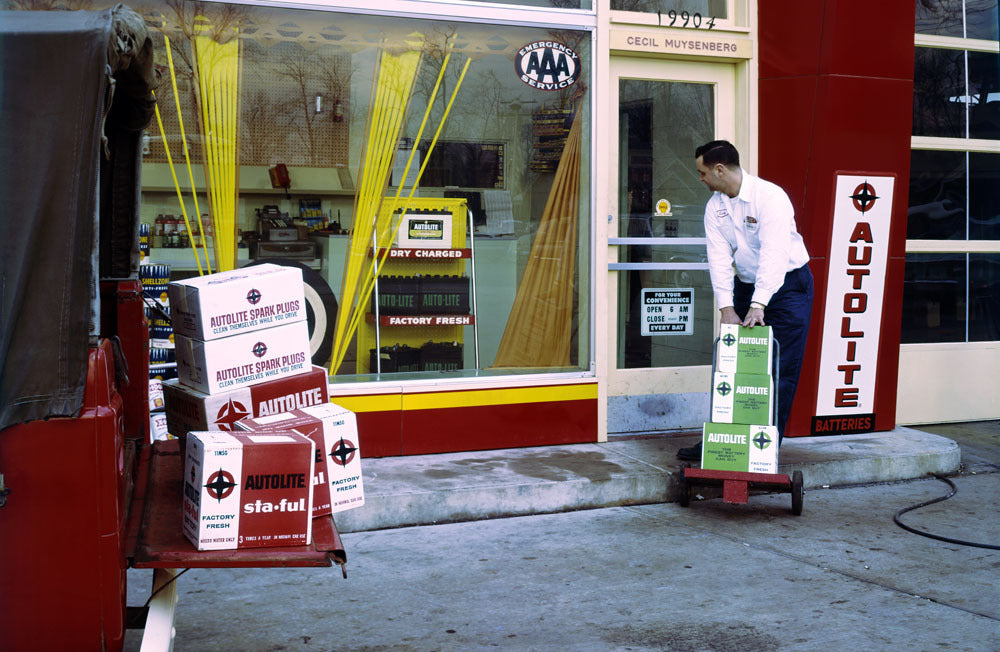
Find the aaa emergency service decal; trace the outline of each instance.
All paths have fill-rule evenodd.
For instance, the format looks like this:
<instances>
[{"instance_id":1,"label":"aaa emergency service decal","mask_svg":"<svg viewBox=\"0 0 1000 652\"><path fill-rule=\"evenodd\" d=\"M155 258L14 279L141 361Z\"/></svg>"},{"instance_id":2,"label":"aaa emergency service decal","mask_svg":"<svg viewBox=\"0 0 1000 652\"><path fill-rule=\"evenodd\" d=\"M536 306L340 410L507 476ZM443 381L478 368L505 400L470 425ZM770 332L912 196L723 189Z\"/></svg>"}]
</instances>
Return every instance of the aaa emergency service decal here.
<instances>
[{"instance_id":1,"label":"aaa emergency service decal","mask_svg":"<svg viewBox=\"0 0 1000 652\"><path fill-rule=\"evenodd\" d=\"M572 49L563 43L555 41L537 41L525 45L517 51L514 62L515 71L522 82L534 88L546 91L554 91L561 90L573 85L581 76L581 63L579 55Z\"/></svg>"}]
</instances>

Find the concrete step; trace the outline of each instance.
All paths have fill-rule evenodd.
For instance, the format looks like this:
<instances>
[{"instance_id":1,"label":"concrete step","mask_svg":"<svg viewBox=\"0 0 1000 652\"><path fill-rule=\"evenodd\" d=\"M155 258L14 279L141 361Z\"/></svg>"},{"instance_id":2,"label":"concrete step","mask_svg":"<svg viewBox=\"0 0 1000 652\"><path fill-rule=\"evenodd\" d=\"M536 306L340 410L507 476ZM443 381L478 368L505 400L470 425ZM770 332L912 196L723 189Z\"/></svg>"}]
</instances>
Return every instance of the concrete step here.
<instances>
[{"instance_id":1,"label":"concrete step","mask_svg":"<svg viewBox=\"0 0 1000 652\"><path fill-rule=\"evenodd\" d=\"M364 459L362 465L366 505L334 515L341 533L616 506L676 501L681 463L676 457L676 451L699 440L697 433L615 437L604 443L552 446L431 455ZM911 428L901 427L889 432L823 437L788 438L782 443L780 473L802 470L806 489L913 479L932 473L953 473L960 468L961 452L956 441Z\"/></svg>"}]
</instances>

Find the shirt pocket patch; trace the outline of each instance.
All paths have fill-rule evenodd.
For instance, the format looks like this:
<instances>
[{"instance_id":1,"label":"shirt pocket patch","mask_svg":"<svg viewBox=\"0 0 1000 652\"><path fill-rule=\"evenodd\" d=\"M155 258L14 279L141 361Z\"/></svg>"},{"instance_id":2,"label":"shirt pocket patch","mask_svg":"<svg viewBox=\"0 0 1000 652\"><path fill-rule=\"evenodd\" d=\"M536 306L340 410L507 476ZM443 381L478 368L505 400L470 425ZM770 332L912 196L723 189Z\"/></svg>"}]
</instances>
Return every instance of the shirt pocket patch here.
<instances>
[{"instance_id":1,"label":"shirt pocket patch","mask_svg":"<svg viewBox=\"0 0 1000 652\"><path fill-rule=\"evenodd\" d=\"M750 233L756 234L759 228L759 222L755 217L747 215L744 220L744 227L747 232Z\"/></svg>"}]
</instances>

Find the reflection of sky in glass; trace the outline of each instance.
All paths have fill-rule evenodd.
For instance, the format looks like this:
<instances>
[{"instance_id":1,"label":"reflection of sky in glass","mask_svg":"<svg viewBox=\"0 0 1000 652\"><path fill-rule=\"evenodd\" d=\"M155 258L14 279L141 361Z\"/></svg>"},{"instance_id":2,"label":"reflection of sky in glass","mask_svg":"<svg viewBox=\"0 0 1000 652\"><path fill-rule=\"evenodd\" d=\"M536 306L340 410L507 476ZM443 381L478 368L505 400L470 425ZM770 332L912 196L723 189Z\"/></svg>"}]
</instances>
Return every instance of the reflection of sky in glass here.
<instances>
[{"instance_id":1,"label":"reflection of sky in glass","mask_svg":"<svg viewBox=\"0 0 1000 652\"><path fill-rule=\"evenodd\" d=\"M969 341L1000 341L1000 254L970 254L969 267Z\"/></svg>"},{"instance_id":2,"label":"reflection of sky in glass","mask_svg":"<svg viewBox=\"0 0 1000 652\"><path fill-rule=\"evenodd\" d=\"M916 17L915 32L921 34L963 37L975 39L998 40L998 9L996 0L964 0L965 26L963 34L963 0L916 0Z\"/></svg>"},{"instance_id":3,"label":"reflection of sky in glass","mask_svg":"<svg viewBox=\"0 0 1000 652\"><path fill-rule=\"evenodd\" d=\"M965 137L965 103L955 99L963 99L966 94L965 73L965 55L964 51L918 47L915 51L914 71L913 136Z\"/></svg>"},{"instance_id":4,"label":"reflection of sky in glass","mask_svg":"<svg viewBox=\"0 0 1000 652\"><path fill-rule=\"evenodd\" d=\"M908 253L905 262L901 343L940 342L961 342L966 340L966 254L942 254Z\"/></svg>"},{"instance_id":5,"label":"reflection of sky in glass","mask_svg":"<svg viewBox=\"0 0 1000 652\"><path fill-rule=\"evenodd\" d=\"M997 0L966 0L966 22L967 38L994 40L998 40L998 5Z\"/></svg>"},{"instance_id":6,"label":"reflection of sky in glass","mask_svg":"<svg viewBox=\"0 0 1000 652\"><path fill-rule=\"evenodd\" d=\"M1000 240L1000 154L969 153L969 238L973 240Z\"/></svg>"}]
</instances>

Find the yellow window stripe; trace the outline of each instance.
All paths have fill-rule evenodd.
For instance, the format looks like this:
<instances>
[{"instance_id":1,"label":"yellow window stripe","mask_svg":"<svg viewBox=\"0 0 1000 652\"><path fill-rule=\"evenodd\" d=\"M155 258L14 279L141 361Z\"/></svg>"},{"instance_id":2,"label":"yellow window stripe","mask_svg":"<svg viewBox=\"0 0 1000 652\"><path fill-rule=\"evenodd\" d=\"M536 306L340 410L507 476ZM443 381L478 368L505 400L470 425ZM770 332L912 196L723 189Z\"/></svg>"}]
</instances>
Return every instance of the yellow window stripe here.
<instances>
[{"instance_id":1,"label":"yellow window stripe","mask_svg":"<svg viewBox=\"0 0 1000 652\"><path fill-rule=\"evenodd\" d=\"M516 404L554 402L581 400L596 400L598 395L598 387L596 383L566 385L459 391L357 396L333 396L331 401L355 412L368 412L454 408Z\"/></svg>"},{"instance_id":2,"label":"yellow window stripe","mask_svg":"<svg viewBox=\"0 0 1000 652\"><path fill-rule=\"evenodd\" d=\"M346 396L334 396L330 398L332 402L353 412L381 412L400 411L402 408L402 396L399 394L388 394L386 395Z\"/></svg>"}]
</instances>

